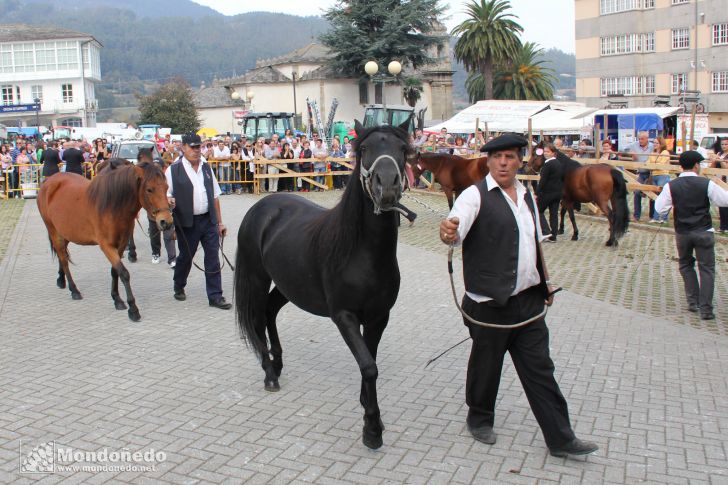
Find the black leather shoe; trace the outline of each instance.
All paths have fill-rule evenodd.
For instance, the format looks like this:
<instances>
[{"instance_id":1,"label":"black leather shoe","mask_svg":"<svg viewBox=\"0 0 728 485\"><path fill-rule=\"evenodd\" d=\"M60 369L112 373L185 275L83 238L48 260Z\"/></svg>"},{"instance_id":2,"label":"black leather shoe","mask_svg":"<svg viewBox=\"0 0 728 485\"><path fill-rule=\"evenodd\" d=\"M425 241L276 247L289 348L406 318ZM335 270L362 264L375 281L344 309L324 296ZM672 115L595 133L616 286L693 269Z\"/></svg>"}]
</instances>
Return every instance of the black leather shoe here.
<instances>
[{"instance_id":1,"label":"black leather shoe","mask_svg":"<svg viewBox=\"0 0 728 485\"><path fill-rule=\"evenodd\" d=\"M220 297L219 299L215 300L210 300L209 302L209 306L214 307L225 310L229 310L232 306L232 304L226 301L224 297Z\"/></svg>"},{"instance_id":2,"label":"black leather shoe","mask_svg":"<svg viewBox=\"0 0 728 485\"><path fill-rule=\"evenodd\" d=\"M556 448L550 448L550 455L557 457L566 457L569 455L584 455L592 453L598 450L598 446L594 443L575 438L563 446Z\"/></svg>"},{"instance_id":3,"label":"black leather shoe","mask_svg":"<svg viewBox=\"0 0 728 485\"><path fill-rule=\"evenodd\" d=\"M185 301L186 299L186 295L184 289L175 289L174 292L174 298L179 301Z\"/></svg>"},{"instance_id":4,"label":"black leather shoe","mask_svg":"<svg viewBox=\"0 0 728 485\"><path fill-rule=\"evenodd\" d=\"M699 310L698 305L694 304L689 304L688 307L688 311L694 313L698 313Z\"/></svg>"},{"instance_id":5,"label":"black leather shoe","mask_svg":"<svg viewBox=\"0 0 728 485\"><path fill-rule=\"evenodd\" d=\"M710 313L701 313L700 315L700 319L703 320L714 320L715 318L715 316L713 312L708 312Z\"/></svg>"},{"instance_id":6,"label":"black leather shoe","mask_svg":"<svg viewBox=\"0 0 728 485\"><path fill-rule=\"evenodd\" d=\"M491 445L496 443L497 436L492 427L486 426L474 428L468 425L468 430L474 438L476 440Z\"/></svg>"}]
</instances>

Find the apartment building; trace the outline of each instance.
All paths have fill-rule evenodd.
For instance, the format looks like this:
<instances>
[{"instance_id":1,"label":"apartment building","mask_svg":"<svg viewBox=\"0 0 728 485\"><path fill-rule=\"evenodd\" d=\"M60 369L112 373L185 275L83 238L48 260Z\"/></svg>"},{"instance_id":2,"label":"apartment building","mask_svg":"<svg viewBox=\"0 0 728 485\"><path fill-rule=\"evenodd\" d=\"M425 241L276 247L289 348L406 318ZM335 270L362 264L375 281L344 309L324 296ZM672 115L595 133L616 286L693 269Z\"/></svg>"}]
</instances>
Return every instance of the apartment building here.
<instances>
[{"instance_id":1,"label":"apartment building","mask_svg":"<svg viewBox=\"0 0 728 485\"><path fill-rule=\"evenodd\" d=\"M18 24L0 24L0 123L9 126L55 126L59 125L74 126L96 126L97 102L95 96L95 84L101 80L100 63L100 43L91 35L66 29Z\"/></svg>"},{"instance_id":2,"label":"apartment building","mask_svg":"<svg viewBox=\"0 0 728 485\"><path fill-rule=\"evenodd\" d=\"M728 131L728 0L575 0L576 70L576 99L594 107L605 107L614 96L623 96L629 107L651 107L660 96L672 106L679 106L680 93L687 90L701 92L699 101L709 115L711 128L717 131Z\"/></svg>"}]
</instances>

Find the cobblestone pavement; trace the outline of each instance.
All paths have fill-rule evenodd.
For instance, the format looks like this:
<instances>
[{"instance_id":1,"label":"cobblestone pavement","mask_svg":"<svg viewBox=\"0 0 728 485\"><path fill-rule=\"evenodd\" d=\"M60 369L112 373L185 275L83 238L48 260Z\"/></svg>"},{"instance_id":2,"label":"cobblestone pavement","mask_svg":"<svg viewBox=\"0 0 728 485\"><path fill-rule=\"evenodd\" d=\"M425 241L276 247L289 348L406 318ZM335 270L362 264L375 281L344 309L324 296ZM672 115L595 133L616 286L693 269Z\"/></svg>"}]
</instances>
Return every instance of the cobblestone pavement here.
<instances>
[{"instance_id":1,"label":"cobblestone pavement","mask_svg":"<svg viewBox=\"0 0 728 485\"><path fill-rule=\"evenodd\" d=\"M446 483L617 483L728 484L728 337L631 310L565 290L548 316L557 375L578 435L598 442L601 451L585 459L567 460L549 456L510 360L506 359L496 417L498 442L491 447L471 440L465 427L464 374L469 347L462 345L425 370L425 361L467 335L450 300L443 248L428 241L425 215L415 228L403 228L399 253L403 279L400 296L379 350L379 395L385 429L383 449L371 452L362 446L358 368L332 322L286 306L278 317L285 362L279 393L265 393L259 365L237 337L232 313L207 307L201 273L192 273L186 303L172 300L171 272L164 264L154 265L143 235L139 232L140 262L129 266L143 321L131 324L125 312L114 311L109 294L109 268L98 248L71 247L74 275L85 300L72 302L68 291L55 288L56 267L49 254L46 236L36 208L27 204L0 273L0 483ZM23 450L54 439L57 446L83 451L162 450L167 456L152 471L66 472L32 476L18 474L21 439ZM609 266L631 247L648 247L651 233L632 231L618 252L601 248L606 232L603 225L582 221L584 241L560 243L548 248L552 270L565 285L568 277L580 282L576 269L582 249L591 251L584 284L601 288ZM223 197L225 220L235 230L255 196ZM311 197L330 203L335 196L317 193ZM224 287L231 288L232 272L224 271ZM226 247L234 253L232 236Z\"/></svg>"}]
</instances>

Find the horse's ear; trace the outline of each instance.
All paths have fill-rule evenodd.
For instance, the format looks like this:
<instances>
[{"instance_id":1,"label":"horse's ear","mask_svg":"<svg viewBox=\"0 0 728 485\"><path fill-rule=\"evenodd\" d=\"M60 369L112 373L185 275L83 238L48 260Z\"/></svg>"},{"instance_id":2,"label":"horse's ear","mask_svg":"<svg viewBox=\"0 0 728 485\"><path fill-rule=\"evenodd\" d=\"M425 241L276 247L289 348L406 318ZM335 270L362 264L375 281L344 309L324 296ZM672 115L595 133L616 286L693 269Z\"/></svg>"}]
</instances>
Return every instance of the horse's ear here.
<instances>
[{"instance_id":1,"label":"horse's ear","mask_svg":"<svg viewBox=\"0 0 728 485\"><path fill-rule=\"evenodd\" d=\"M354 127L357 137L358 139L364 131L365 129L363 125L362 125L360 121L355 119L355 129Z\"/></svg>"}]
</instances>

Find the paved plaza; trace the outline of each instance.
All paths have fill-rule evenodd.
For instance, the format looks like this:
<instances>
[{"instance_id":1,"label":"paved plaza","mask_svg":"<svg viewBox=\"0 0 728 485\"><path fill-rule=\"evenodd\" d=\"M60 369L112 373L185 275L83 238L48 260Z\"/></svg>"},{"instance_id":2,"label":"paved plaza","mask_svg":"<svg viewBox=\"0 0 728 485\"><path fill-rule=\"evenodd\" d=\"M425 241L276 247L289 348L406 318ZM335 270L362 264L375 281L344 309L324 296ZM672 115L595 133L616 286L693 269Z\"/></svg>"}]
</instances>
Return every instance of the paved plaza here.
<instances>
[{"instance_id":1,"label":"paved plaza","mask_svg":"<svg viewBox=\"0 0 728 485\"><path fill-rule=\"evenodd\" d=\"M98 248L71 246L73 275L85 299L73 302L68 291L55 288L57 265L51 258L44 226L32 201L26 204L0 266L0 483L245 483L390 484L445 483L728 484L728 332L726 243L717 245L716 322L705 324L685 311L671 234L632 228L617 250L605 249L606 225L588 218L580 218L582 241L562 241L546 248L552 279L565 287L548 316L552 354L577 435L600 444L598 453L578 460L550 457L511 363L507 358L496 413L497 444L490 446L472 440L465 427L464 380L469 346L465 343L425 369L427 360L468 335L451 300L444 247L436 241L438 216L413 200L402 200L421 216L414 227L402 226L399 253L402 281L400 296L380 346L378 387L386 445L374 452L361 445L362 409L358 402L360 379L356 364L333 323L286 305L278 317L284 364L280 393L264 392L262 369L238 337L232 313L207 307L203 275L193 268L185 303L172 299L172 271L164 264L152 265L148 242L137 227L140 262L128 264L143 321L132 324L124 311L115 311L110 296L109 265ZM162 451L165 459L154 461L154 471L57 471L51 474L20 474L20 453L47 442L77 451ZM232 233L224 247L234 256L237 227L256 196L226 196L222 200L224 218ZM423 194L415 196L439 213L447 209L442 198ZM339 192L308 195L324 205L334 204ZM226 298L232 299L232 271L222 270Z\"/></svg>"}]
</instances>

